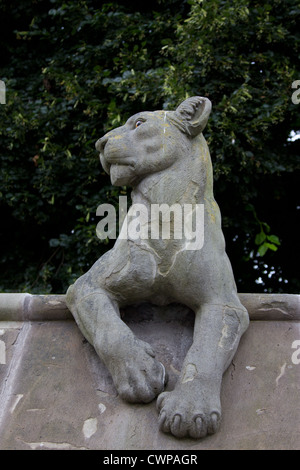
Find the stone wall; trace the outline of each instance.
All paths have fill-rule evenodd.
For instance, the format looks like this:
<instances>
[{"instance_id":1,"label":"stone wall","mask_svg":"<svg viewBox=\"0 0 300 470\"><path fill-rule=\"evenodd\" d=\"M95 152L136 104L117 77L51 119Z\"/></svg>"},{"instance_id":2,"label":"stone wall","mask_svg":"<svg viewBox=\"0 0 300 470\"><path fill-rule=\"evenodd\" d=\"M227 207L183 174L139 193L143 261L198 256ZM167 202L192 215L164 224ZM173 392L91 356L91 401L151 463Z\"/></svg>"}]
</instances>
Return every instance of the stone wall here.
<instances>
[{"instance_id":1,"label":"stone wall","mask_svg":"<svg viewBox=\"0 0 300 470\"><path fill-rule=\"evenodd\" d=\"M117 395L108 372L92 348L82 336L64 302L64 296L33 296L29 294L0 294L0 449L35 450L42 449L163 450L242 449L300 449L300 307L298 295L266 294L240 294L241 300L250 313L250 326L242 338L238 351L224 376L222 391L223 420L218 433L201 440L185 439L179 440L158 430L155 402L145 405L130 405L121 401ZM168 390L173 387L185 355L192 340L194 314L180 305L160 308L145 304L123 311L123 318L137 335L152 345L158 357L165 365L169 375Z\"/></svg>"}]
</instances>

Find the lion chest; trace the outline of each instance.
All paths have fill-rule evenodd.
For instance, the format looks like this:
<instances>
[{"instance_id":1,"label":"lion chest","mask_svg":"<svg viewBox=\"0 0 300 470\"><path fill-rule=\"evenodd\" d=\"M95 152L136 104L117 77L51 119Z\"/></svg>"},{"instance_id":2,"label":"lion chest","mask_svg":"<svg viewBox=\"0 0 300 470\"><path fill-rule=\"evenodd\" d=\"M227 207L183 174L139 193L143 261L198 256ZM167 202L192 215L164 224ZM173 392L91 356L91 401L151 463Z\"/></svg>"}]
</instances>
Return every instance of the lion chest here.
<instances>
[{"instance_id":1,"label":"lion chest","mask_svg":"<svg viewBox=\"0 0 300 470\"><path fill-rule=\"evenodd\" d=\"M131 295L133 300L145 297L158 287L163 289L165 280L169 283L169 278L172 272L175 268L176 257L182 250L177 241L165 240L139 240L135 241L118 239L113 249L110 253L109 259L105 271L105 284L107 289L121 294L126 291L126 296Z\"/></svg>"}]
</instances>

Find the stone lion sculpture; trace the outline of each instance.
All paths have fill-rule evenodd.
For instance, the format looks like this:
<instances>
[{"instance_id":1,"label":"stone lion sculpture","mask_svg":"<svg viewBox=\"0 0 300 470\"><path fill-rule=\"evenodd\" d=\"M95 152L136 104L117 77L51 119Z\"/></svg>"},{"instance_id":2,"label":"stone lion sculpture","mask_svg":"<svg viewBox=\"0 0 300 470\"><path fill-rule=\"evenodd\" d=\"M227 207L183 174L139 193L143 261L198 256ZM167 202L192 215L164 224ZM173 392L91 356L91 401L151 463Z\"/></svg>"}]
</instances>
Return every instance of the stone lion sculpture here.
<instances>
[{"instance_id":1,"label":"stone lion sculpture","mask_svg":"<svg viewBox=\"0 0 300 470\"><path fill-rule=\"evenodd\" d=\"M141 112L129 118L125 125L109 132L96 143L102 166L110 176L113 185L127 185L132 187L132 202L150 208L154 204L204 204L204 242L202 248L188 249L189 240L171 238L167 240L146 238L142 239L118 238L113 248L101 257L88 272L79 278L67 291L67 304L84 336L91 343L111 374L119 396L129 402L149 402L158 396L157 403L160 429L177 437L201 438L218 430L221 418L220 392L223 373L229 365L236 351L241 337L249 323L248 314L239 299L230 262L225 251L220 212L213 195L213 177L211 160L207 144L202 133L211 112L211 102L206 98L196 96L187 99L174 111ZM142 302L149 302L156 305L166 305L174 302L186 305L195 312L195 321L193 342L185 358L179 378L173 391L164 392L166 377L164 366L157 360L150 345L134 336L133 331L121 320L119 308Z\"/></svg>"}]
</instances>

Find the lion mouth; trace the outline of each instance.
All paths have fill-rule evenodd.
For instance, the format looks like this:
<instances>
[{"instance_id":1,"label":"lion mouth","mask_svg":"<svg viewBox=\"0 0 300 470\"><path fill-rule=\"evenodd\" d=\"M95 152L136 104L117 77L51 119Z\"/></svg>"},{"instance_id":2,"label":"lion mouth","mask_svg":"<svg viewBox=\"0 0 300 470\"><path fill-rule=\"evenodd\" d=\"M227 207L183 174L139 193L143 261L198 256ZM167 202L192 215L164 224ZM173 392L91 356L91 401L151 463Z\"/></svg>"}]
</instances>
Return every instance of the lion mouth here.
<instances>
[{"instance_id":1,"label":"lion mouth","mask_svg":"<svg viewBox=\"0 0 300 470\"><path fill-rule=\"evenodd\" d=\"M104 157L104 156L101 152L100 155L99 154L101 164L104 170L107 174L110 174L110 168L111 166Z\"/></svg>"},{"instance_id":2,"label":"lion mouth","mask_svg":"<svg viewBox=\"0 0 300 470\"><path fill-rule=\"evenodd\" d=\"M116 163L114 164L110 164L109 171L110 178L113 185L126 185L132 183L135 179L136 178L134 170L132 166L128 164L122 164Z\"/></svg>"},{"instance_id":3,"label":"lion mouth","mask_svg":"<svg viewBox=\"0 0 300 470\"><path fill-rule=\"evenodd\" d=\"M123 160L121 161L116 159L104 157L103 153L100 153L100 161L102 166L106 173L110 175L113 168L120 170L124 167L131 167L132 171L134 169L134 165L133 162L127 160Z\"/></svg>"},{"instance_id":4,"label":"lion mouth","mask_svg":"<svg viewBox=\"0 0 300 470\"><path fill-rule=\"evenodd\" d=\"M122 160L120 163L120 160L117 161L111 158L108 161L108 158L104 156L102 152L100 154L100 161L102 166L104 170L110 177L112 184L117 186L130 184L135 178L135 171L134 166L131 161L125 160L127 161Z\"/></svg>"}]
</instances>

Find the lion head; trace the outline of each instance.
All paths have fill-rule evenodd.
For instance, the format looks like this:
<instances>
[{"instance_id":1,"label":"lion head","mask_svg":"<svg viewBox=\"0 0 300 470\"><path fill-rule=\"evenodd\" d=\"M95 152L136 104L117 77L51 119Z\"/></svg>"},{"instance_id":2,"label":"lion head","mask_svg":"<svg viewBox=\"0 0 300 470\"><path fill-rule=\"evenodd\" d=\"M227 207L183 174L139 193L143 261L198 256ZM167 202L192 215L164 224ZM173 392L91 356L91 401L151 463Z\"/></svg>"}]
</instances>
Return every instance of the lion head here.
<instances>
[{"instance_id":1,"label":"lion head","mask_svg":"<svg viewBox=\"0 0 300 470\"><path fill-rule=\"evenodd\" d=\"M175 111L140 112L130 117L124 125L109 132L97 141L96 148L100 153L100 160L104 169L110 176L112 184L119 186L125 185L134 186L146 175L162 171L181 160L193 154L192 149L198 137L204 129L211 111L211 102L206 98L196 96L189 98L179 105Z\"/></svg>"}]
</instances>

